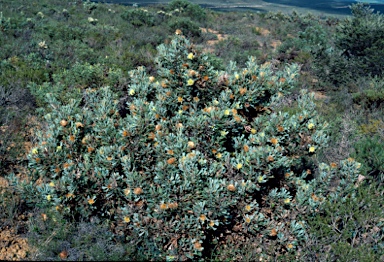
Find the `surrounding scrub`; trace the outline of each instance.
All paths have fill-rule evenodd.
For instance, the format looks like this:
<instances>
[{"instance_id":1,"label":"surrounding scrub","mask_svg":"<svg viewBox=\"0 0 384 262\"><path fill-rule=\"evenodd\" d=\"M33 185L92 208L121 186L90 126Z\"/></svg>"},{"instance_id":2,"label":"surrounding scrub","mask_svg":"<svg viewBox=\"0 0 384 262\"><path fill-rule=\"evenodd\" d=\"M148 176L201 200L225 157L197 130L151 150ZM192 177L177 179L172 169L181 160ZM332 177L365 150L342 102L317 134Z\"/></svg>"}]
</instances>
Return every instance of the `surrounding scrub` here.
<instances>
[{"instance_id":1,"label":"surrounding scrub","mask_svg":"<svg viewBox=\"0 0 384 262\"><path fill-rule=\"evenodd\" d=\"M0 218L4 225L18 227L17 219L22 213L28 219L21 230L34 248L27 257L32 260L153 260L330 261L371 261L384 259L383 168L383 141L384 137L382 59L384 25L382 15L375 13L365 4L351 6L353 16L345 19L321 18L310 15L271 13L221 13L209 11L189 2L176 0L167 5L142 8L78 1L65 3L58 1L4 1L0 22L0 113L0 167L8 185L1 189ZM212 46L207 42L216 39L213 29L227 36ZM320 101L311 91L326 94Z\"/></svg>"}]
</instances>

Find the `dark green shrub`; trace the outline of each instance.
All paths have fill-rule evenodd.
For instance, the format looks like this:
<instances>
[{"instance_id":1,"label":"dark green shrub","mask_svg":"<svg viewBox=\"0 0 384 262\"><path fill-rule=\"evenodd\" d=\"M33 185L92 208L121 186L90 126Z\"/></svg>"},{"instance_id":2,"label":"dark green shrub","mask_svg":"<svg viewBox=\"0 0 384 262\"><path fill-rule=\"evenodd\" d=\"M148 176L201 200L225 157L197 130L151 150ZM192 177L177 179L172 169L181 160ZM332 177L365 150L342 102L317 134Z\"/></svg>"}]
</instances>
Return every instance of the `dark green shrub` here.
<instances>
[{"instance_id":1,"label":"dark green shrub","mask_svg":"<svg viewBox=\"0 0 384 262\"><path fill-rule=\"evenodd\" d=\"M378 135L371 136L367 136L363 138L354 144L354 148L355 152L354 155L357 160L363 164L363 170L369 175L379 180L384 178L384 151L383 149L384 145L384 141L383 137Z\"/></svg>"},{"instance_id":2,"label":"dark green shrub","mask_svg":"<svg viewBox=\"0 0 384 262\"><path fill-rule=\"evenodd\" d=\"M95 219L90 222L69 223L58 212L47 211L35 209L29 221L28 244L32 247L34 251L30 252L29 258L33 260L46 261L56 261L60 260L79 261L133 261L144 260L136 249L134 242L124 245L116 241L107 224Z\"/></svg>"},{"instance_id":3,"label":"dark green shrub","mask_svg":"<svg viewBox=\"0 0 384 262\"><path fill-rule=\"evenodd\" d=\"M5 87L0 85L0 168L4 173L14 169L15 167L23 162L24 150L24 139L25 133L21 132L25 124L25 118L31 116L27 115L34 109L35 103L33 96L24 88L19 87L16 83L7 87Z\"/></svg>"},{"instance_id":4,"label":"dark green shrub","mask_svg":"<svg viewBox=\"0 0 384 262\"><path fill-rule=\"evenodd\" d=\"M34 96L39 107L46 105L45 98L47 93L51 93L61 101L65 103L72 99L77 99L82 97L84 88L97 88L103 86L109 86L116 91L122 91L121 83L124 82L122 71L118 69L109 68L101 64L75 63L69 70L65 70L61 73L53 74L52 78L52 82L45 82L39 85L35 83L30 83L28 87L30 91Z\"/></svg>"},{"instance_id":5,"label":"dark green shrub","mask_svg":"<svg viewBox=\"0 0 384 262\"><path fill-rule=\"evenodd\" d=\"M168 4L167 9L169 11L173 13L174 15L185 16L198 21L201 21L206 18L206 13L205 9L201 8L198 4L194 4L188 1L184 0L173 0Z\"/></svg>"},{"instance_id":6,"label":"dark green shrub","mask_svg":"<svg viewBox=\"0 0 384 262\"><path fill-rule=\"evenodd\" d=\"M189 37L196 37L196 38L201 36L201 30L198 24L190 19L191 18L175 17L177 18L173 18L168 21L168 25L172 30L172 32L174 32L178 29L182 31L183 34Z\"/></svg>"},{"instance_id":7,"label":"dark green shrub","mask_svg":"<svg viewBox=\"0 0 384 262\"><path fill-rule=\"evenodd\" d=\"M352 95L354 103L361 105L364 109L369 111L376 110L380 110L384 102L384 80L381 78L375 77L370 79L364 78L357 82L358 88L357 92L353 92Z\"/></svg>"},{"instance_id":8,"label":"dark green shrub","mask_svg":"<svg viewBox=\"0 0 384 262\"><path fill-rule=\"evenodd\" d=\"M326 200L324 204L316 215L307 219L310 234L306 248L302 251L305 253L303 261L380 261L384 259L383 201L379 196L383 194L384 190L383 186L371 181L367 183L361 181L350 185L348 190L341 190L348 194L341 202L341 197L337 196L341 192L335 192L336 198Z\"/></svg>"},{"instance_id":9,"label":"dark green shrub","mask_svg":"<svg viewBox=\"0 0 384 262\"><path fill-rule=\"evenodd\" d=\"M3 16L3 12L0 12L0 31L4 32L8 30L11 26L10 18L9 17L7 18Z\"/></svg>"},{"instance_id":10,"label":"dark green shrub","mask_svg":"<svg viewBox=\"0 0 384 262\"><path fill-rule=\"evenodd\" d=\"M252 56L258 59L263 55L262 51L259 48L259 43L254 39L250 38L246 39L242 39L239 37L228 37L228 38L218 42L215 46L217 51L216 52L219 56L221 58L225 61L234 61L240 66L245 66L246 62L247 62L249 57Z\"/></svg>"},{"instance_id":11,"label":"dark green shrub","mask_svg":"<svg viewBox=\"0 0 384 262\"><path fill-rule=\"evenodd\" d=\"M353 63L353 68L352 66L347 69L353 71L353 80L360 76L364 76L368 75L379 76L383 74L384 66L384 22L383 15L379 13L373 13L373 9L370 9L369 5L363 3L359 3L351 6L353 18L344 20L339 26L337 31L335 44L342 52L342 56L346 58Z\"/></svg>"},{"instance_id":12,"label":"dark green shrub","mask_svg":"<svg viewBox=\"0 0 384 262\"><path fill-rule=\"evenodd\" d=\"M155 21L154 16L152 13L148 12L148 10L135 8L135 9L126 10L121 16L123 19L129 22L133 25L138 27L143 26L153 26Z\"/></svg>"}]
</instances>

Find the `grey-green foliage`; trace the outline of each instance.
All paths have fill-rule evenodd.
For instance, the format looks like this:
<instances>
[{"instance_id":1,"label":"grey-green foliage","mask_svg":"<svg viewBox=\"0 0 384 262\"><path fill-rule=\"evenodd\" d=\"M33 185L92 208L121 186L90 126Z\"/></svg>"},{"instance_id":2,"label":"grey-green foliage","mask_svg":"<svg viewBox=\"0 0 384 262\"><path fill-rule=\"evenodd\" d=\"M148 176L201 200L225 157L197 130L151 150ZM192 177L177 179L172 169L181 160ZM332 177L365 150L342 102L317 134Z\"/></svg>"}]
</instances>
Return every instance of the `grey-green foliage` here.
<instances>
[{"instance_id":1,"label":"grey-green foliage","mask_svg":"<svg viewBox=\"0 0 384 262\"><path fill-rule=\"evenodd\" d=\"M168 45L159 45L156 61L158 68L156 76L149 76L142 67L128 73L126 116L122 117L118 111L117 95L107 87L85 89L82 97L64 101L58 100L54 94L47 94L47 101L52 110L45 113L43 130L35 131L39 141L28 156L31 184L18 185L17 179L13 182L14 187L24 188L24 197L35 203L71 218L89 220L96 215L113 224L116 234L136 238L140 247L152 258L170 256L183 260L207 256L211 251L210 242L220 236L220 232L231 231L235 224L242 225L243 234L264 246L264 253L273 254L273 250L268 250L269 243L277 248L288 245L292 251L303 239L304 233L298 225L286 227L289 221L281 221L280 214L287 216L294 210L292 188L296 187L294 170L301 169L301 159L315 155L327 143L326 124L317 116L313 96L304 91L300 96L295 114L273 112L274 105L278 103L295 83L298 72L297 64L286 66L283 70L274 71L270 64L259 65L251 56L245 68L239 68L232 62L225 73L211 66L211 59L198 50L183 36L177 34ZM270 219L260 195L270 199L268 203L277 213ZM269 235L272 230L277 231L277 239L253 239L258 233ZM280 187L276 190L270 186L272 180L286 180L287 188ZM243 243L231 242L235 246ZM43 183L35 183L41 178Z\"/></svg>"}]
</instances>

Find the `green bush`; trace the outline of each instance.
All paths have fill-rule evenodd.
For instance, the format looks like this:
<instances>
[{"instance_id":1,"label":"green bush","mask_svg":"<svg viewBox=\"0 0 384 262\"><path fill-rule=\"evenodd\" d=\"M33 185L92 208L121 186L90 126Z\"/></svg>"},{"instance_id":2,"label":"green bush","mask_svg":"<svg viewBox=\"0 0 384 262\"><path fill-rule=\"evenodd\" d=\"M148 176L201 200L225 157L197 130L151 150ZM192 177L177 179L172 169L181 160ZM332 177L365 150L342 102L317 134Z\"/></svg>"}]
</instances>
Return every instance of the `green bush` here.
<instances>
[{"instance_id":1,"label":"green bush","mask_svg":"<svg viewBox=\"0 0 384 262\"><path fill-rule=\"evenodd\" d=\"M346 185L346 189L339 188L334 194L336 197L332 199L327 199L315 216L308 217L307 222L311 235L308 239L306 248L302 251L306 252L305 261L382 261L384 257L383 202L378 195L382 194L384 189L382 185L369 181L369 184L362 181L358 182L351 181ZM346 193L343 198L339 195L342 191ZM331 183L330 188L334 188Z\"/></svg>"},{"instance_id":2,"label":"green bush","mask_svg":"<svg viewBox=\"0 0 384 262\"><path fill-rule=\"evenodd\" d=\"M357 92L352 92L352 96L354 103L361 105L365 110L380 110L384 102L384 82L383 78L376 77L368 79L364 78L357 82L358 87Z\"/></svg>"},{"instance_id":3,"label":"green bush","mask_svg":"<svg viewBox=\"0 0 384 262\"><path fill-rule=\"evenodd\" d=\"M28 224L28 244L34 248L34 251L30 252L28 258L34 261L55 261L59 260L80 261L124 261L131 260L140 261L144 260L135 249L135 245L132 243L124 245L114 241L114 237L106 223L95 219L91 222L84 222L74 223L66 221L58 212L53 211L49 211L45 213L40 210L34 210Z\"/></svg>"},{"instance_id":4,"label":"green bush","mask_svg":"<svg viewBox=\"0 0 384 262\"><path fill-rule=\"evenodd\" d=\"M24 151L23 139L26 134L19 132L25 125L25 118L30 116L28 114L34 109L35 103L33 96L24 88L23 88L15 84L5 87L0 85L0 168L4 173L13 169L17 164L21 164Z\"/></svg>"},{"instance_id":5,"label":"green bush","mask_svg":"<svg viewBox=\"0 0 384 262\"><path fill-rule=\"evenodd\" d=\"M198 4L194 4L188 1L184 0L172 0L167 6L167 10L171 12L176 15L182 16L186 16L198 21L201 21L206 18L206 13L205 9L201 8Z\"/></svg>"},{"instance_id":6,"label":"green bush","mask_svg":"<svg viewBox=\"0 0 384 262\"><path fill-rule=\"evenodd\" d=\"M379 180L383 180L384 176L384 153L383 149L384 143L384 138L377 135L363 137L363 138L354 144L355 155L356 159L362 163L366 173Z\"/></svg>"},{"instance_id":7,"label":"green bush","mask_svg":"<svg viewBox=\"0 0 384 262\"><path fill-rule=\"evenodd\" d=\"M384 22L383 15L379 13L373 13L373 9L370 9L369 5L363 3L359 3L351 6L353 18L344 20L339 26L337 31L335 44L342 52L342 56L352 62L353 66L347 68L353 72L352 76L354 80L359 76L371 75L374 76L380 76L383 74L384 62Z\"/></svg>"},{"instance_id":8,"label":"green bush","mask_svg":"<svg viewBox=\"0 0 384 262\"><path fill-rule=\"evenodd\" d=\"M32 204L44 208L49 206L66 217L77 220L98 217L108 221L116 233L135 238L138 246L148 257L185 259L210 256L212 245L223 239L236 246L243 243L231 238L225 232L253 239L260 233L264 234L265 253L272 254L266 247L268 243L285 252L291 252L300 241L303 228L295 221L286 229L276 216L271 220L266 210L272 205L278 215L282 212L290 212L295 190L294 178L297 172L301 173L303 159L310 157L326 145L325 124L318 121L312 97L304 92L299 99L297 112L293 114L273 112L273 105L279 101L294 83L297 73L297 65L288 66L282 71L273 71L270 65L258 66L251 57L245 69L238 69L233 63L226 72L216 70L211 66L209 58L195 49L184 36L176 35L169 45L158 46L158 76L148 76L143 68L131 71L125 112L119 112L117 96L108 88L88 89L82 99L71 100L66 104L59 102L52 94L48 94L48 104L54 109L45 115L45 128L36 133L39 141L29 154L30 183L20 184L24 197ZM236 232L236 225L240 225L241 233Z\"/></svg>"},{"instance_id":9,"label":"green bush","mask_svg":"<svg viewBox=\"0 0 384 262\"><path fill-rule=\"evenodd\" d=\"M173 18L168 21L168 25L172 30L174 32L178 29L182 31L182 33L189 37L200 37L201 35L201 30L198 24L190 19L191 18L176 17L174 18Z\"/></svg>"},{"instance_id":10,"label":"green bush","mask_svg":"<svg viewBox=\"0 0 384 262\"><path fill-rule=\"evenodd\" d=\"M144 9L132 9L124 11L121 16L124 20L128 21L133 25L138 27L143 26L153 26L155 21L154 16L152 13L148 12L148 10Z\"/></svg>"},{"instance_id":11,"label":"green bush","mask_svg":"<svg viewBox=\"0 0 384 262\"><path fill-rule=\"evenodd\" d=\"M52 93L61 102L65 103L71 99L80 99L83 95L83 90L87 88L96 88L104 86L110 86L115 91L122 91L121 82L124 81L123 75L120 69L109 68L104 65L98 64L93 65L88 63L80 64L82 63L76 63L68 70L52 75L52 82L45 82L39 85L35 83L30 83L28 87L30 91L35 97L38 107L46 107L46 102L45 97L47 93Z\"/></svg>"}]
</instances>

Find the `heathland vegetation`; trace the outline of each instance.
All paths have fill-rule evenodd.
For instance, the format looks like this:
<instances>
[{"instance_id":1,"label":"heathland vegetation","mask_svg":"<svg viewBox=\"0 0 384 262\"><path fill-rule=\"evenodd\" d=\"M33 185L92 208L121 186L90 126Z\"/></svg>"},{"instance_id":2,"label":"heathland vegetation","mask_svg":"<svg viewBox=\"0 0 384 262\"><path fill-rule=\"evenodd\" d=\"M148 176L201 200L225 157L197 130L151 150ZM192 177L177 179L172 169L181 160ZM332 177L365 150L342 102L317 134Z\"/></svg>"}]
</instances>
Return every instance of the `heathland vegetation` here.
<instances>
[{"instance_id":1,"label":"heathland vegetation","mask_svg":"<svg viewBox=\"0 0 384 262\"><path fill-rule=\"evenodd\" d=\"M0 176L0 259L53 260L113 260L308 261L382 261L384 257L384 184L384 16L359 3L351 6L351 17L341 18L292 13L215 12L183 0L174 0L168 4L142 7L95 3L87 1L30 0L2 0L0 16Z\"/></svg>"}]
</instances>

